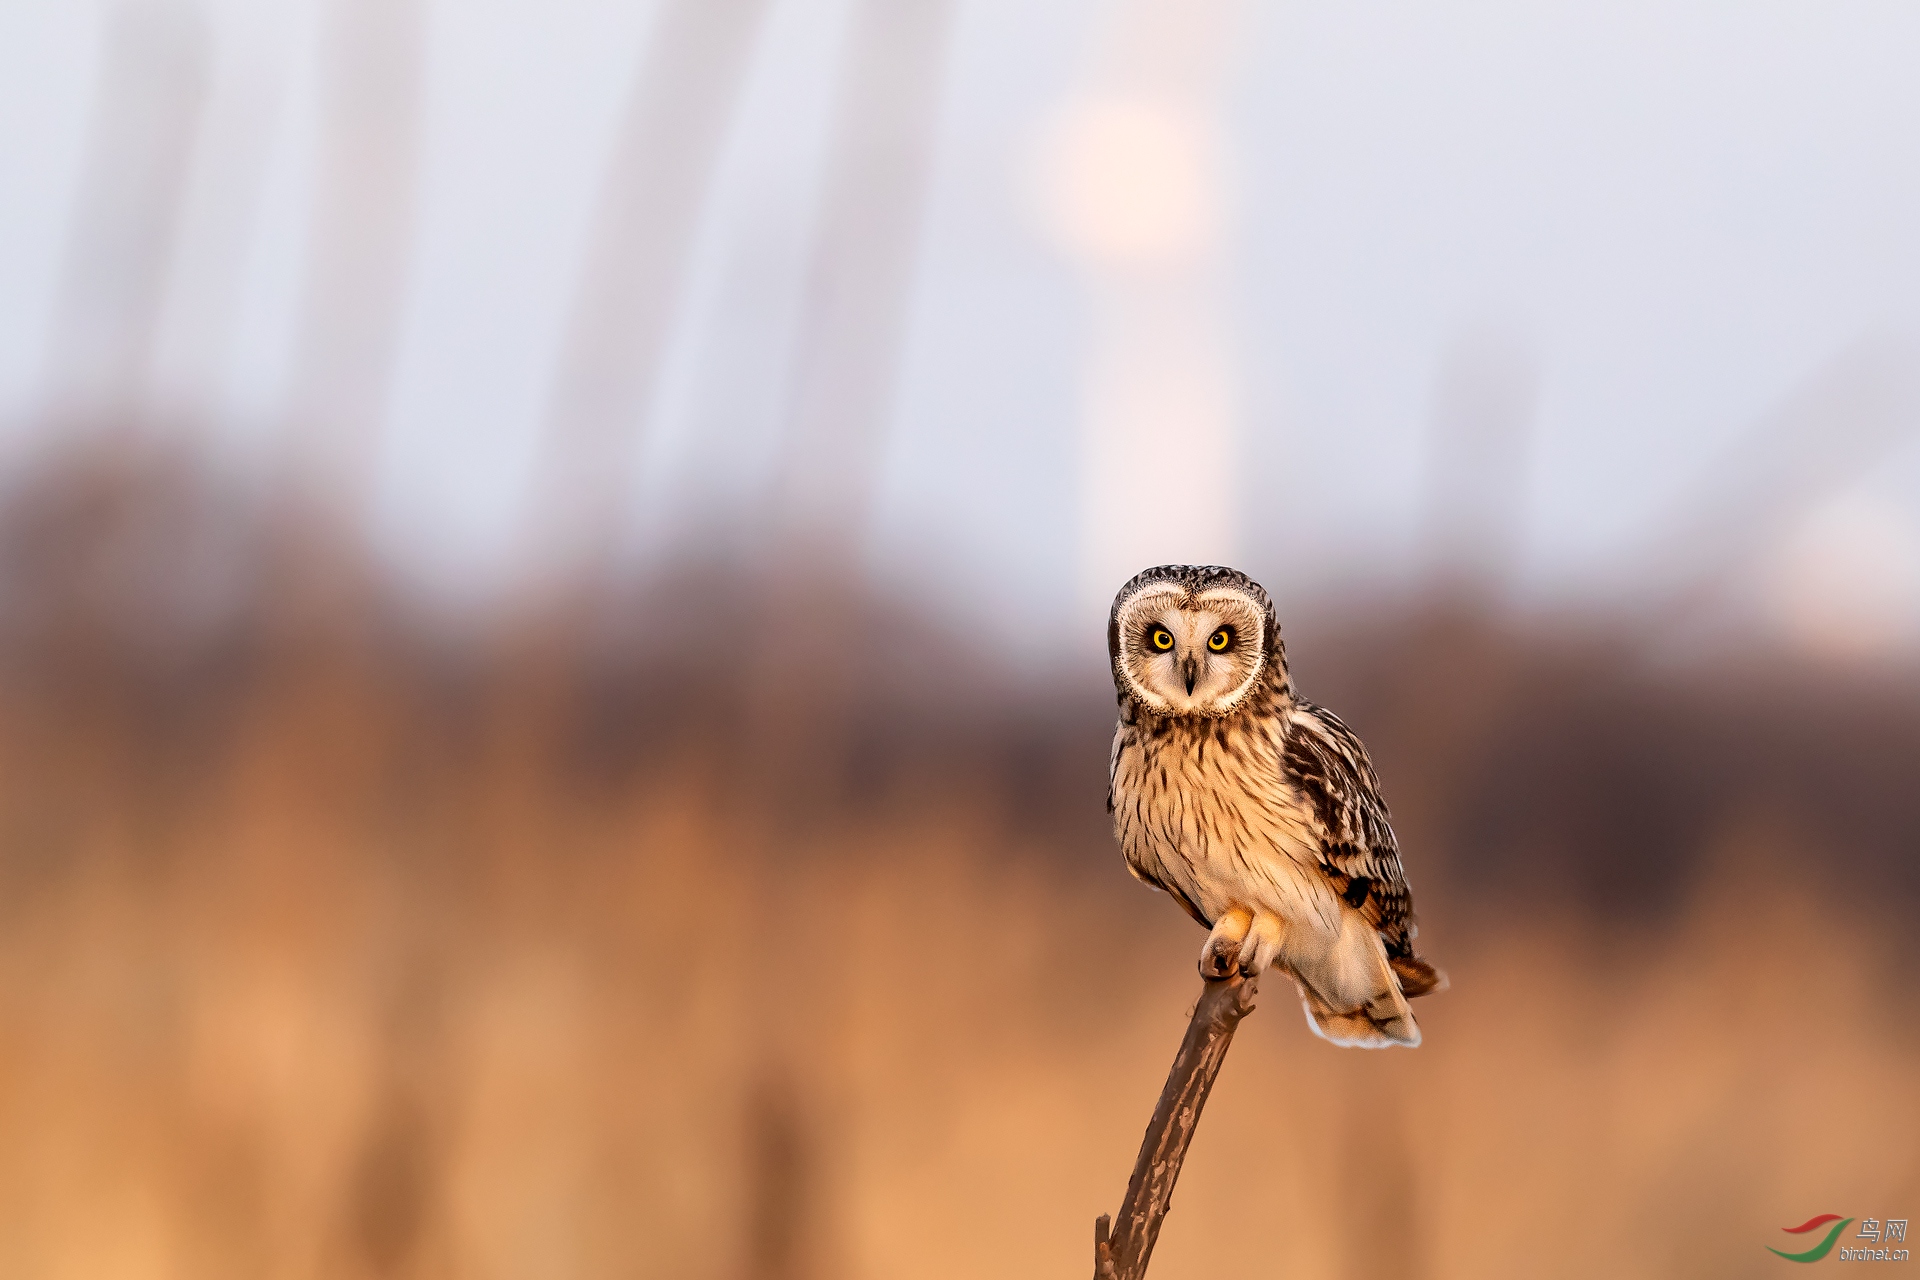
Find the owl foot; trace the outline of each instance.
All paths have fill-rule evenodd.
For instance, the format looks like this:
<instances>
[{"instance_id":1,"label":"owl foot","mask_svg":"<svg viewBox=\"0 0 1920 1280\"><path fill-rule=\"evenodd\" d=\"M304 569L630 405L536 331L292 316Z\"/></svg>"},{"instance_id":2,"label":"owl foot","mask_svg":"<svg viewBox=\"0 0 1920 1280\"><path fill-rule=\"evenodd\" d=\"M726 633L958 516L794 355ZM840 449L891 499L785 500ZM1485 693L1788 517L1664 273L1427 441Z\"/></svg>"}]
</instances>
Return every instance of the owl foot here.
<instances>
[{"instance_id":1,"label":"owl foot","mask_svg":"<svg viewBox=\"0 0 1920 1280\"><path fill-rule=\"evenodd\" d=\"M1203 950L1199 968L1202 978L1208 980L1222 980L1233 976L1239 972L1236 949L1230 945L1224 948L1209 946Z\"/></svg>"},{"instance_id":2,"label":"owl foot","mask_svg":"<svg viewBox=\"0 0 1920 1280\"><path fill-rule=\"evenodd\" d=\"M1254 919L1251 912L1238 907L1225 913L1215 922L1203 948L1199 963L1199 970L1203 979L1216 980L1228 978L1241 971L1239 956Z\"/></svg>"}]
</instances>

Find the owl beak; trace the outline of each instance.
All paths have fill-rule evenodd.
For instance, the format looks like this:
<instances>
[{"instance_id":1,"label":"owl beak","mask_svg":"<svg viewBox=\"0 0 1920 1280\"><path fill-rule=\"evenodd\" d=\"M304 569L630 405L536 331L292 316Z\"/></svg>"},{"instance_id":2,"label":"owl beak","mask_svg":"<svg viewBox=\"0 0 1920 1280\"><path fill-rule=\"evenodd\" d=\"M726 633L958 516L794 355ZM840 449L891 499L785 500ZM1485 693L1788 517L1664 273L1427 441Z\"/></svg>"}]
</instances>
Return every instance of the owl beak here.
<instances>
[{"instance_id":1,"label":"owl beak","mask_svg":"<svg viewBox=\"0 0 1920 1280\"><path fill-rule=\"evenodd\" d=\"M1182 663L1181 667L1187 693L1191 695L1197 680L1198 666L1197 659L1190 655Z\"/></svg>"}]
</instances>

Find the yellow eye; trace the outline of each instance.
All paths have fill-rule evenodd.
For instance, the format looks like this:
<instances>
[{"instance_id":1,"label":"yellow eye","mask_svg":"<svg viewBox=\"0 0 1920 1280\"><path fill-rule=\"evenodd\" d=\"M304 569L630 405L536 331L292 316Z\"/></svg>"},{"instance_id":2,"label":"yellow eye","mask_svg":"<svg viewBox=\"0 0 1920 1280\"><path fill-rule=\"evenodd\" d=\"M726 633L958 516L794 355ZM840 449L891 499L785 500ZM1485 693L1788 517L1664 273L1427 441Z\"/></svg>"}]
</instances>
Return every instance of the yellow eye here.
<instances>
[{"instance_id":1,"label":"yellow eye","mask_svg":"<svg viewBox=\"0 0 1920 1280\"><path fill-rule=\"evenodd\" d=\"M1157 628L1151 632L1150 642L1156 650L1164 652L1172 650L1174 646L1174 640L1170 633L1163 629Z\"/></svg>"},{"instance_id":2,"label":"yellow eye","mask_svg":"<svg viewBox=\"0 0 1920 1280\"><path fill-rule=\"evenodd\" d=\"M1230 629L1223 627L1215 632L1210 638L1208 644L1209 649L1214 652L1224 652L1229 646L1232 638Z\"/></svg>"}]
</instances>

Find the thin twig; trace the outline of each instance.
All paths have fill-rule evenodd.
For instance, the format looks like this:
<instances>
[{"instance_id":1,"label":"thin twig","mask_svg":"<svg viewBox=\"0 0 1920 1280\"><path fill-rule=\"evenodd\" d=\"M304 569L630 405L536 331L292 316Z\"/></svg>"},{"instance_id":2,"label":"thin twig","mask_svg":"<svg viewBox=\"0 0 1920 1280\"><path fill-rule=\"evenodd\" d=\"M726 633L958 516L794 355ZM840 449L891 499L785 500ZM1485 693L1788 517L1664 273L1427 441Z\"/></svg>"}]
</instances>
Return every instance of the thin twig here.
<instances>
[{"instance_id":1,"label":"thin twig","mask_svg":"<svg viewBox=\"0 0 1920 1280\"><path fill-rule=\"evenodd\" d=\"M1139 1280L1143 1277L1164 1218L1170 1207L1171 1195L1202 1110L1239 1022L1253 1010L1257 979L1232 978L1206 981L1174 1063L1154 1109L1115 1226L1102 1214L1095 1223L1095 1280Z\"/></svg>"}]
</instances>

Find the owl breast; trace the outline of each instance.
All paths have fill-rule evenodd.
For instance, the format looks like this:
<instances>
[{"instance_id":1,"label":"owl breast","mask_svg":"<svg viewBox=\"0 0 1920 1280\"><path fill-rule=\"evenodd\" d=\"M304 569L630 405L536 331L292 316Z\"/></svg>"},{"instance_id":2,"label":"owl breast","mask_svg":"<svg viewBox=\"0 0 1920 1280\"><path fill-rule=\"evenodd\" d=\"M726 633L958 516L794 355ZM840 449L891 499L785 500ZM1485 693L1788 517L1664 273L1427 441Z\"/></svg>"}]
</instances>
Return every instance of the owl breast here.
<instances>
[{"instance_id":1,"label":"owl breast","mask_svg":"<svg viewBox=\"0 0 1920 1280\"><path fill-rule=\"evenodd\" d=\"M1308 807L1286 779L1281 757L1282 725L1277 717L1245 715L1210 721L1123 719L1115 740L1112 773L1115 831L1127 862L1142 878L1180 892L1211 922L1235 906L1271 911L1290 923L1334 934L1339 930L1340 903L1320 869L1319 842Z\"/></svg>"}]
</instances>

